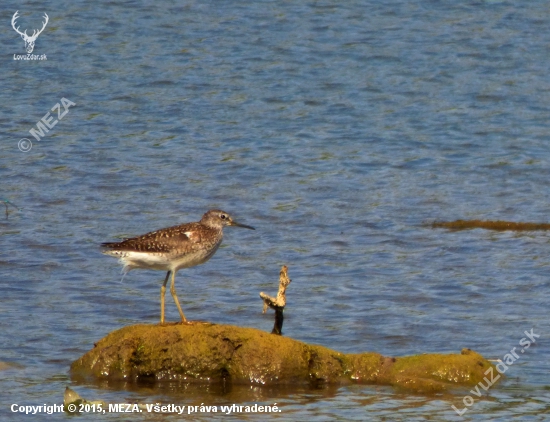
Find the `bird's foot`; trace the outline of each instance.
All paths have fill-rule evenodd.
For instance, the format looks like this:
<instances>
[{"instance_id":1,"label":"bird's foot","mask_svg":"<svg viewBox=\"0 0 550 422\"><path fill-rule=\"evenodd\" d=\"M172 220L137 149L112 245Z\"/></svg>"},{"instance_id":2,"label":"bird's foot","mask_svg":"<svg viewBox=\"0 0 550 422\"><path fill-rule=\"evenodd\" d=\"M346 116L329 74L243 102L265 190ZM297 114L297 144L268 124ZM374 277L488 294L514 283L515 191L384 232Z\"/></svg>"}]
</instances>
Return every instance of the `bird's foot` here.
<instances>
[{"instance_id":1,"label":"bird's foot","mask_svg":"<svg viewBox=\"0 0 550 422\"><path fill-rule=\"evenodd\" d=\"M195 320L197 321L184 320L186 321L168 322L159 322L158 325L161 326L185 325L216 325L212 323L207 321L203 321Z\"/></svg>"},{"instance_id":2,"label":"bird's foot","mask_svg":"<svg viewBox=\"0 0 550 422\"><path fill-rule=\"evenodd\" d=\"M187 321L180 321L179 324L186 325L214 325L213 323L205 321L201 321L197 320L193 321L185 320Z\"/></svg>"}]
</instances>

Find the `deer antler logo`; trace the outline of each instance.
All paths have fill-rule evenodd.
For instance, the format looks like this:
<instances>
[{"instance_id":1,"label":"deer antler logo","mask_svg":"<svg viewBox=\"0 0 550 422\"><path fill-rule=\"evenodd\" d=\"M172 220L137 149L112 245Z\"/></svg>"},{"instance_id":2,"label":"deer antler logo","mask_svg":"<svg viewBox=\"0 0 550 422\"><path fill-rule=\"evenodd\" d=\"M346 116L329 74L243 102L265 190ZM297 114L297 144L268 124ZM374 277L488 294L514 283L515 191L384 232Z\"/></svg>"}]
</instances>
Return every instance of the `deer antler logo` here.
<instances>
[{"instance_id":1,"label":"deer antler logo","mask_svg":"<svg viewBox=\"0 0 550 422\"><path fill-rule=\"evenodd\" d=\"M42 33L46 26L49 20L48 14L44 13L45 22L43 23L43 27L39 30L33 30L33 35L28 37L26 29L24 33L18 30L20 26L16 27L16 21L18 18L18 11L16 11L12 19L12 26L15 31L20 34L23 39L25 43L25 46L27 53L32 53L34 48L35 42L38 36Z\"/></svg>"}]
</instances>

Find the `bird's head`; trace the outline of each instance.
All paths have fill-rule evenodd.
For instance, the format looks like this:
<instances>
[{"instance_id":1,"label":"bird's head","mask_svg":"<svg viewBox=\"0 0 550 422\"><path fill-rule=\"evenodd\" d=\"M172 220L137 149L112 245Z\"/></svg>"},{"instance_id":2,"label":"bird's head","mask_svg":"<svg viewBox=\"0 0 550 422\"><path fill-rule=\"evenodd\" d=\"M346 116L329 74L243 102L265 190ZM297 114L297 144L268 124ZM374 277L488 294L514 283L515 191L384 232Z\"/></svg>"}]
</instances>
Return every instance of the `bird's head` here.
<instances>
[{"instance_id":1,"label":"bird's head","mask_svg":"<svg viewBox=\"0 0 550 422\"><path fill-rule=\"evenodd\" d=\"M224 226L233 226L245 228L255 230L253 227L239 223L233 220L230 214L224 211L220 210L211 210L204 214L201 220L201 223L214 228L221 228Z\"/></svg>"}]
</instances>

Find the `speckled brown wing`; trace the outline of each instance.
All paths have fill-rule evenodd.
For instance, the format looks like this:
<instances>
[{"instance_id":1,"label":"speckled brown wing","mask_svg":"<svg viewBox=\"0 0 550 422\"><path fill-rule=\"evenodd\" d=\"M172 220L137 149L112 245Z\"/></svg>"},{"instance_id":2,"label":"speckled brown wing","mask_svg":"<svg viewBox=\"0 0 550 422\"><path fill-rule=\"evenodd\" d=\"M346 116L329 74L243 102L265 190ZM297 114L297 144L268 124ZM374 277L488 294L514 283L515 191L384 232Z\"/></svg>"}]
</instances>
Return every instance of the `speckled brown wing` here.
<instances>
[{"instance_id":1,"label":"speckled brown wing","mask_svg":"<svg viewBox=\"0 0 550 422\"><path fill-rule=\"evenodd\" d=\"M194 251L196 243L200 242L200 235L197 235L199 224L195 223L190 223L182 225L171 227L148 233L138 237L127 239L121 242L114 242L102 243L101 246L112 250L125 251L130 251L156 253L168 253L175 250L173 249Z\"/></svg>"}]
</instances>

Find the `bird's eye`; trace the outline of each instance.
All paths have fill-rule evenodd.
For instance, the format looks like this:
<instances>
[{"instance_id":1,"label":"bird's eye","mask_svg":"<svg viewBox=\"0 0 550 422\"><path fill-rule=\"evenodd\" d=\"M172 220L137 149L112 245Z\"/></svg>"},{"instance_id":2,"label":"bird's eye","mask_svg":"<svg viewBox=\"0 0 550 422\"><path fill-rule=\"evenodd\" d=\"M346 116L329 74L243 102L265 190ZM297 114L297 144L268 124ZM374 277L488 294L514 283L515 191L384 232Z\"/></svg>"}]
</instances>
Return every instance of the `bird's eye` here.
<instances>
[{"instance_id":1,"label":"bird's eye","mask_svg":"<svg viewBox=\"0 0 550 422\"><path fill-rule=\"evenodd\" d=\"M224 214L221 214L220 217L223 221L224 220L228 217Z\"/></svg>"}]
</instances>

